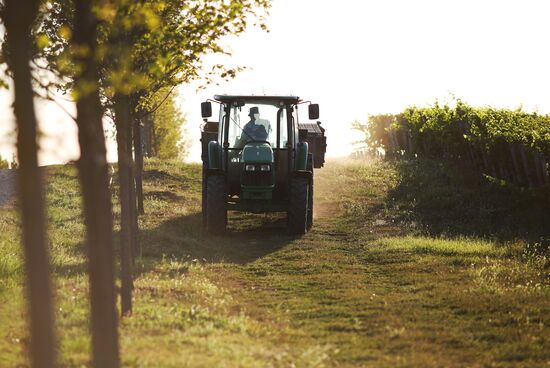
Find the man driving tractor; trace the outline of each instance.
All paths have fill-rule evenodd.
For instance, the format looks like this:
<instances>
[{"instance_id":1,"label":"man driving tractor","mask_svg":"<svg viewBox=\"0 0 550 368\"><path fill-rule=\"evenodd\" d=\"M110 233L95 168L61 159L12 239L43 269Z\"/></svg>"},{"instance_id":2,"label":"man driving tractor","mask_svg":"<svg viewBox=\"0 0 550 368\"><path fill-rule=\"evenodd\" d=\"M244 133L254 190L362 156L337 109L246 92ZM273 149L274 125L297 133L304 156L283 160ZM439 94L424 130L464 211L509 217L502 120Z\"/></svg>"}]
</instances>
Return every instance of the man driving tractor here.
<instances>
[{"instance_id":1,"label":"man driving tractor","mask_svg":"<svg viewBox=\"0 0 550 368\"><path fill-rule=\"evenodd\" d=\"M260 119L259 108L257 107L251 107L248 116L250 117L250 121L245 125L243 129L243 133L238 139L235 145L237 147L244 147L245 144L250 141L266 141L269 133L269 122L266 120Z\"/></svg>"}]
</instances>

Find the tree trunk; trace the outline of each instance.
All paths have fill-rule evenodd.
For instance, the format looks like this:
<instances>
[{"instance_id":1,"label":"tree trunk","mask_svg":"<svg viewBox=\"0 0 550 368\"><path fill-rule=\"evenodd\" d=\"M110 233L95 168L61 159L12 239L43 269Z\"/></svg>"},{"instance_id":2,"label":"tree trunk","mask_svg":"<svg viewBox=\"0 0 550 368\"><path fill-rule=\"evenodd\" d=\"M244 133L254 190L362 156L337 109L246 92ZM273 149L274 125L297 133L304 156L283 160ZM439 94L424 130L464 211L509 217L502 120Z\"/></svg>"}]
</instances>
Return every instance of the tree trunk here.
<instances>
[{"instance_id":1,"label":"tree trunk","mask_svg":"<svg viewBox=\"0 0 550 368\"><path fill-rule=\"evenodd\" d=\"M130 119L127 125L127 148L129 156L129 181L130 213L131 225L130 232L132 255L132 260L134 264L136 258L140 255L140 251L137 237L138 233L138 218L136 197L135 174L135 165L133 157L133 130L134 125L132 120ZM129 108L131 110L130 105Z\"/></svg>"},{"instance_id":2,"label":"tree trunk","mask_svg":"<svg viewBox=\"0 0 550 368\"><path fill-rule=\"evenodd\" d=\"M121 285L121 312L122 316L131 314L132 310L132 292L133 288L132 269L132 248L131 239L132 219L130 190L132 178L131 175L131 156L128 150L128 127L131 123L128 97L123 95L117 94L114 100L115 120L117 143L119 187L119 199L121 211L120 222L121 222L120 243Z\"/></svg>"},{"instance_id":3,"label":"tree trunk","mask_svg":"<svg viewBox=\"0 0 550 368\"><path fill-rule=\"evenodd\" d=\"M520 155L521 157L525 175L529 188L533 188L533 182L530 175L528 162L526 152L523 146L524 145L520 145L519 148Z\"/></svg>"},{"instance_id":4,"label":"tree trunk","mask_svg":"<svg viewBox=\"0 0 550 368\"><path fill-rule=\"evenodd\" d=\"M154 128L154 123L153 114L149 114L148 119L149 124L150 140L150 157L155 157L157 154L157 143L156 134Z\"/></svg>"},{"instance_id":5,"label":"tree trunk","mask_svg":"<svg viewBox=\"0 0 550 368\"><path fill-rule=\"evenodd\" d=\"M29 36L31 25L37 15L38 1L26 0L5 0L2 19L6 29L9 67L13 74L14 90L14 112L17 123L17 150L19 162L18 183L18 199L21 213L22 233L26 279L26 288L30 318L30 359L33 367L54 367L56 360L56 348L54 332L54 318L50 276L48 247L46 237L46 232L42 178L38 167L37 122L35 114L31 80L30 59L31 41Z\"/></svg>"},{"instance_id":6,"label":"tree trunk","mask_svg":"<svg viewBox=\"0 0 550 368\"><path fill-rule=\"evenodd\" d=\"M542 186L545 184L544 181L541 162L540 158L540 154L537 150L533 152L533 157L536 175L537 181L537 186Z\"/></svg>"},{"instance_id":7,"label":"tree trunk","mask_svg":"<svg viewBox=\"0 0 550 368\"><path fill-rule=\"evenodd\" d=\"M516 179L516 184L521 186L522 182L522 177L521 173L517 159L516 152L514 145L515 144L509 143L508 145L511 157L514 170L514 175Z\"/></svg>"},{"instance_id":8,"label":"tree trunk","mask_svg":"<svg viewBox=\"0 0 550 368\"><path fill-rule=\"evenodd\" d=\"M547 168L547 164L545 156L543 153L540 153L540 157L541 169L543 176L544 185L548 185L549 184L549 180Z\"/></svg>"},{"instance_id":9,"label":"tree trunk","mask_svg":"<svg viewBox=\"0 0 550 368\"><path fill-rule=\"evenodd\" d=\"M468 142L467 143L468 150L470 157L471 163L473 168L477 169L478 168L477 161L476 161L472 147L472 143Z\"/></svg>"},{"instance_id":10,"label":"tree trunk","mask_svg":"<svg viewBox=\"0 0 550 368\"><path fill-rule=\"evenodd\" d=\"M489 175L489 163L487 157L487 155L484 149L483 148L480 150L483 162L483 173Z\"/></svg>"},{"instance_id":11,"label":"tree trunk","mask_svg":"<svg viewBox=\"0 0 550 368\"><path fill-rule=\"evenodd\" d=\"M92 362L94 367L120 367L119 358L116 301L114 278L113 220L108 168L102 121L103 115L99 97L99 90L96 88L86 94L82 94L76 103L78 132L81 156L78 162L79 175L82 189L85 221L87 232L86 242L89 261L90 298L91 304ZM96 46L96 28L97 20L92 12L92 4L90 0L75 0L75 23L74 42L77 47L84 47L92 51L76 60L83 68L82 74L75 79L75 88L78 92L82 86L98 85L98 75L94 57Z\"/></svg>"},{"instance_id":12,"label":"tree trunk","mask_svg":"<svg viewBox=\"0 0 550 368\"><path fill-rule=\"evenodd\" d=\"M147 114L147 115L143 117L142 121L143 125L143 141L144 147L143 145L144 156L147 157L152 157L152 131L151 133L152 119L151 114Z\"/></svg>"},{"instance_id":13,"label":"tree trunk","mask_svg":"<svg viewBox=\"0 0 550 368\"><path fill-rule=\"evenodd\" d=\"M507 180L505 169L501 161L497 161L496 163L498 170L499 179L503 180Z\"/></svg>"},{"instance_id":14,"label":"tree trunk","mask_svg":"<svg viewBox=\"0 0 550 368\"><path fill-rule=\"evenodd\" d=\"M149 145L149 140L150 140L149 136L148 127L147 116L146 116L141 119L141 123L143 124L142 137L142 141L143 147L142 145L143 151L143 156L146 157L150 157L149 150L150 152Z\"/></svg>"},{"instance_id":15,"label":"tree trunk","mask_svg":"<svg viewBox=\"0 0 550 368\"><path fill-rule=\"evenodd\" d=\"M134 142L135 164L135 181L136 189L137 205L137 209L139 214L144 214L143 193L143 153L142 130L141 121L137 117L134 121Z\"/></svg>"}]
</instances>

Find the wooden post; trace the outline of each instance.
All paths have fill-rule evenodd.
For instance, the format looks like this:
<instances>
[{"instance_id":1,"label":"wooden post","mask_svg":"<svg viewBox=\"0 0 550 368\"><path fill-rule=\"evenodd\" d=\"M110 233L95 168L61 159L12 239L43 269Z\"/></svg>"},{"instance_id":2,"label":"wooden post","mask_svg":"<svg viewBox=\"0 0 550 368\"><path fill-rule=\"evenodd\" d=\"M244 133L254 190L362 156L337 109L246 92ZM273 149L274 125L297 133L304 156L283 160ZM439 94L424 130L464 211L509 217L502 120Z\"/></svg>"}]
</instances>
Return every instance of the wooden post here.
<instances>
[{"instance_id":1,"label":"wooden post","mask_svg":"<svg viewBox=\"0 0 550 368\"><path fill-rule=\"evenodd\" d=\"M514 170L514 173L517 181L516 182L517 185L521 185L523 183L521 171L520 172L519 166L516 155L515 144L511 143L508 143L509 150L511 157Z\"/></svg>"},{"instance_id":2,"label":"wooden post","mask_svg":"<svg viewBox=\"0 0 550 368\"><path fill-rule=\"evenodd\" d=\"M536 151L532 152L537 181L537 186L541 186L544 185L544 181L542 171L541 169L540 156L538 151Z\"/></svg>"},{"instance_id":3,"label":"wooden post","mask_svg":"<svg viewBox=\"0 0 550 368\"><path fill-rule=\"evenodd\" d=\"M529 167L526 153L525 149L523 145L519 146L520 157L521 157L524 170L524 172L528 185L529 188L533 188L533 182L530 176L529 171Z\"/></svg>"},{"instance_id":4,"label":"wooden post","mask_svg":"<svg viewBox=\"0 0 550 368\"><path fill-rule=\"evenodd\" d=\"M472 167L476 168L477 169L478 167L476 159L474 155L474 150L473 152L472 144L471 142L467 142L467 145L469 154L471 161Z\"/></svg>"},{"instance_id":5,"label":"wooden post","mask_svg":"<svg viewBox=\"0 0 550 368\"><path fill-rule=\"evenodd\" d=\"M549 183L549 178L547 166L547 163L545 155L543 153L539 153L540 157L540 161L541 169L543 176L543 181L545 185L548 185Z\"/></svg>"},{"instance_id":6,"label":"wooden post","mask_svg":"<svg viewBox=\"0 0 550 368\"><path fill-rule=\"evenodd\" d=\"M487 157L484 149L482 149L480 150L483 162L483 170L485 174L489 174L489 165Z\"/></svg>"}]
</instances>

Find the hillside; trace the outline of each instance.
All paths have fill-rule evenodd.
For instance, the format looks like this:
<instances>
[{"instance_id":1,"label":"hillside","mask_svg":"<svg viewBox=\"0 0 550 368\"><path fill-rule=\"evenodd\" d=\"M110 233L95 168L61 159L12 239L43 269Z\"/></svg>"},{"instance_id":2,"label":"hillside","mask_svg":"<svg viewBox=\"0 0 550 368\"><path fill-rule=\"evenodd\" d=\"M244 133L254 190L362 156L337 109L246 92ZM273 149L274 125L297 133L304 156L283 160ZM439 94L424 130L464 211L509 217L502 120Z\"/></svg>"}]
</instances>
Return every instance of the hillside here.
<instances>
[{"instance_id":1,"label":"hillside","mask_svg":"<svg viewBox=\"0 0 550 368\"><path fill-rule=\"evenodd\" d=\"M201 232L200 199L200 166L148 160L145 175L145 215L140 219L142 258L137 265L134 313L122 321L120 332L124 367L249 367L416 366L420 367L507 366L546 366L550 361L550 266L548 246L550 213L547 192L525 190L428 161L414 161L401 163L371 162L330 162L316 173L316 222L312 231L300 239L285 235L285 217L230 213L228 233L222 237L208 237ZM78 184L74 166L49 167L48 172L49 235L55 280L60 357L64 366L77 367L89 365L87 280ZM10 205L0 209L0 367L9 367L28 364L17 214Z\"/></svg>"}]
</instances>

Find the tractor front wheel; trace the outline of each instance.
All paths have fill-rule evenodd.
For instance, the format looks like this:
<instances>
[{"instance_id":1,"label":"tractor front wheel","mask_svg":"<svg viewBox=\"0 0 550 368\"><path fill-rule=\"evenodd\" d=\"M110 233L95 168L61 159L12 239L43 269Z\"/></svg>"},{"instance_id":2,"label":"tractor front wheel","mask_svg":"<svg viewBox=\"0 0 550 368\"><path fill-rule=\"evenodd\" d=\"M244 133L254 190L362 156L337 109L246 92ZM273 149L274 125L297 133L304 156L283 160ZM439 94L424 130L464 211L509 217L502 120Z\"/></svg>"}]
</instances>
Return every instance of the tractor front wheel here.
<instances>
[{"instance_id":1,"label":"tractor front wheel","mask_svg":"<svg viewBox=\"0 0 550 368\"><path fill-rule=\"evenodd\" d=\"M226 227L227 209L226 209L225 178L221 175L212 175L207 177L207 193L206 198L207 206L206 204L207 230L209 234L219 234L224 232Z\"/></svg>"},{"instance_id":2,"label":"tractor front wheel","mask_svg":"<svg viewBox=\"0 0 550 368\"><path fill-rule=\"evenodd\" d=\"M290 193L290 204L288 214L288 229L291 234L301 235L306 233L307 229L308 205L308 188L309 186L308 179L304 178L293 178L291 182Z\"/></svg>"}]
</instances>

